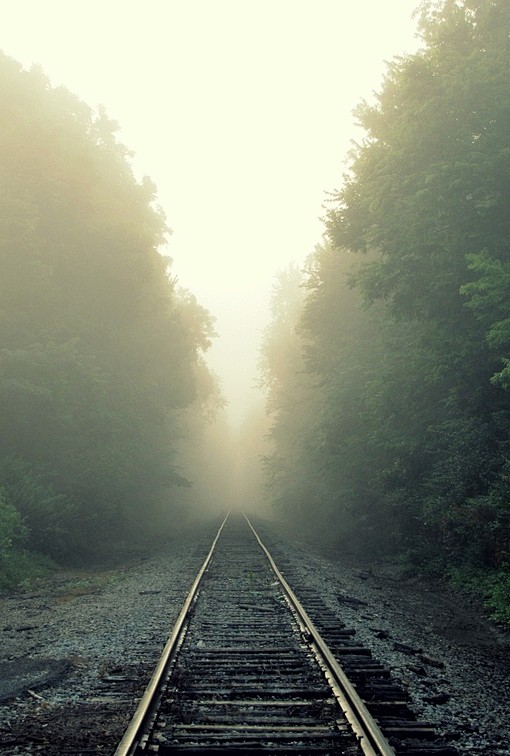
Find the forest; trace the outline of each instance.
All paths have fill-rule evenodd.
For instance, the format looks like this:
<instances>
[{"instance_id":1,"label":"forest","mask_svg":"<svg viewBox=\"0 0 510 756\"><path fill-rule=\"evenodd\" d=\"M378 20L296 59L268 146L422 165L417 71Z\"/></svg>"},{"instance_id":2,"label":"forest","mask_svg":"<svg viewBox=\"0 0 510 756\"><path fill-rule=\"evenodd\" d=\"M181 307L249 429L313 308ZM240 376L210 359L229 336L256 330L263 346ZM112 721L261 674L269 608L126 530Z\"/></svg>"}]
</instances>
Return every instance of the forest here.
<instances>
[{"instance_id":1,"label":"forest","mask_svg":"<svg viewBox=\"0 0 510 756\"><path fill-rule=\"evenodd\" d=\"M323 238L302 265L291 265L276 276L268 322L260 348L260 383L267 395L266 421L252 420L261 438L245 440L254 458L242 464L250 498L268 500L276 517L292 521L296 528L355 557L397 559L405 572L438 576L481 595L494 619L510 624L510 45L510 5L507 0L429 0L418 9L419 51L389 61L380 90L357 107L354 117L364 136L353 146L339 188L325 197ZM225 401L204 356L215 335L214 318L189 291L179 289L165 245L171 233L151 179L135 179L128 150L116 137L117 126L100 107L96 112L63 87L53 88L45 75L0 53L0 588L12 587L52 565L98 560L114 544L119 550L165 537L199 503L194 491L208 492L204 471L228 478L227 429L210 423ZM264 473L264 497L258 490L261 465Z\"/></svg>"},{"instance_id":2,"label":"forest","mask_svg":"<svg viewBox=\"0 0 510 756\"><path fill-rule=\"evenodd\" d=\"M353 147L341 188L327 197L324 208L325 238L309 256L303 271L294 265L279 274L274 285L271 318L261 348L261 376L267 395L271 448L264 461L269 495L276 509L319 538L342 545L349 553L398 558L406 571L440 575L481 594L495 619L510 622L510 112L510 4L505 0L447 0L421 5L419 20L421 47L416 54L397 58L388 64L382 86L372 102L362 101L354 114L365 135Z\"/></svg>"},{"instance_id":3,"label":"forest","mask_svg":"<svg viewBox=\"0 0 510 756\"><path fill-rule=\"evenodd\" d=\"M195 458L200 459L200 435L208 417L221 402L216 380L208 369L203 356L214 334L213 319L189 292L180 290L171 274L171 260L162 253L169 232L163 212L155 203L155 187L149 178L137 182L131 169L129 151L115 139L116 125L101 108L96 113L64 88L54 88L36 67L28 71L2 53L0 60L0 525L0 585L11 586L47 567L49 560L74 564L94 559L111 549L148 541L169 530L182 505L183 492L190 486L180 454L184 445L196 447Z\"/></svg>"}]
</instances>

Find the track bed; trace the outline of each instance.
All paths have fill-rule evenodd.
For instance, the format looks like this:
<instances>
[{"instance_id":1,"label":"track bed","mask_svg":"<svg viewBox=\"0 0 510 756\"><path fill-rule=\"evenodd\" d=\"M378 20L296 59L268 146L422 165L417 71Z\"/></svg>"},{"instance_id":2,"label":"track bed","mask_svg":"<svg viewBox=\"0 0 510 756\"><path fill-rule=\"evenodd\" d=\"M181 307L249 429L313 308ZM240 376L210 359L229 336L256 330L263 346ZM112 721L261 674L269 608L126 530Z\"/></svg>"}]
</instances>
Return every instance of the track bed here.
<instances>
[{"instance_id":1,"label":"track bed","mask_svg":"<svg viewBox=\"0 0 510 756\"><path fill-rule=\"evenodd\" d=\"M427 722L417 722L401 689L392 682L389 672L370 656L370 652L357 644L353 633L312 594L303 595L305 607L297 599L246 519L239 515L229 515L184 607L180 624L166 650L166 658L153 678L152 691L148 693L117 751L118 756L126 754L232 753L269 754L394 754L452 756L457 752L439 739Z\"/></svg>"}]
</instances>

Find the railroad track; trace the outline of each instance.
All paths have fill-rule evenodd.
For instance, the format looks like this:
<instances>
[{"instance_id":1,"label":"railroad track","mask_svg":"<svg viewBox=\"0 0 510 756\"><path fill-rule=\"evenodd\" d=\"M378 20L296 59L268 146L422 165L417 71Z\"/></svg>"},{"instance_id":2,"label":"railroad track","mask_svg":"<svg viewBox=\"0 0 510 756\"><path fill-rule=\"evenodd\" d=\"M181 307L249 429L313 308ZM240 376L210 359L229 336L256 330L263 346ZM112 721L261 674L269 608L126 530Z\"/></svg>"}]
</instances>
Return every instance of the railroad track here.
<instances>
[{"instance_id":1,"label":"railroad track","mask_svg":"<svg viewBox=\"0 0 510 756\"><path fill-rule=\"evenodd\" d=\"M223 753L238 754L343 754L351 756L456 756L456 750L444 743L429 724L417 721L402 690L392 680L387 670L371 657L370 651L358 645L350 630L313 594L308 593L299 601L246 517L228 514L220 528L209 553L191 589L147 689L114 756Z\"/></svg>"}]
</instances>

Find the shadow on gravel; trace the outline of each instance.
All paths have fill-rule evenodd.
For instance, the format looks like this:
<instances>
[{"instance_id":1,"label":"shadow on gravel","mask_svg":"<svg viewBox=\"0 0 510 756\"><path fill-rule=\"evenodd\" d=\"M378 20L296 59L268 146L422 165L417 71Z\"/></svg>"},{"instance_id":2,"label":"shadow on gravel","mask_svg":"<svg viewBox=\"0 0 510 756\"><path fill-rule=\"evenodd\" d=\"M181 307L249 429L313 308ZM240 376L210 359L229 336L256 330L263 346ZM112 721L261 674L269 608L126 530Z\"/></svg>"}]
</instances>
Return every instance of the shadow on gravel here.
<instances>
[{"instance_id":1,"label":"shadow on gravel","mask_svg":"<svg viewBox=\"0 0 510 756\"><path fill-rule=\"evenodd\" d=\"M72 665L69 661L50 658L36 659L21 658L8 661L0 661L0 703L20 695L28 690L36 690L59 681L71 670Z\"/></svg>"}]
</instances>

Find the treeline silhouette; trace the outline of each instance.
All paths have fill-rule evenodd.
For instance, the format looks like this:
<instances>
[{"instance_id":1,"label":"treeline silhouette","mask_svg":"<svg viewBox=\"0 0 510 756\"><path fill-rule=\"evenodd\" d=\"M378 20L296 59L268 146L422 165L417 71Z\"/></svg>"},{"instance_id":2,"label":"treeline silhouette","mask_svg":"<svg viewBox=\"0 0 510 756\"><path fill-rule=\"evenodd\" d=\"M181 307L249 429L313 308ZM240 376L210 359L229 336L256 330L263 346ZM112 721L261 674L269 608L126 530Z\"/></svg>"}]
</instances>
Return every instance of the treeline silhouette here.
<instances>
[{"instance_id":1,"label":"treeline silhouette","mask_svg":"<svg viewBox=\"0 0 510 756\"><path fill-rule=\"evenodd\" d=\"M150 179L135 180L128 150L115 139L116 126L101 108L96 113L64 88L54 88L37 68L27 71L2 53L0 61L0 572L8 585L25 573L27 550L60 560L84 560L109 549L111 544L133 544L170 528L181 488L189 484L179 465L179 447L220 399L214 377L208 372L202 356L213 334L212 319L190 293L179 291L170 274L170 260L159 251L169 232L162 212L155 203L155 187Z\"/></svg>"},{"instance_id":2,"label":"treeline silhouette","mask_svg":"<svg viewBox=\"0 0 510 756\"><path fill-rule=\"evenodd\" d=\"M268 393L272 450L265 461L270 493L276 506L311 532L366 554L399 554L408 566L456 577L465 587L479 586L496 617L510 622L510 148L509 135L510 113L510 6L506 0L450 0L421 7L419 27L423 47L415 54L397 58L387 65L385 80L373 103L362 102L355 114L365 136L353 149L341 189L330 196L325 208L325 240L308 259L304 272L291 268L280 275L274 290L272 319L262 346L262 377Z\"/></svg>"}]
</instances>

